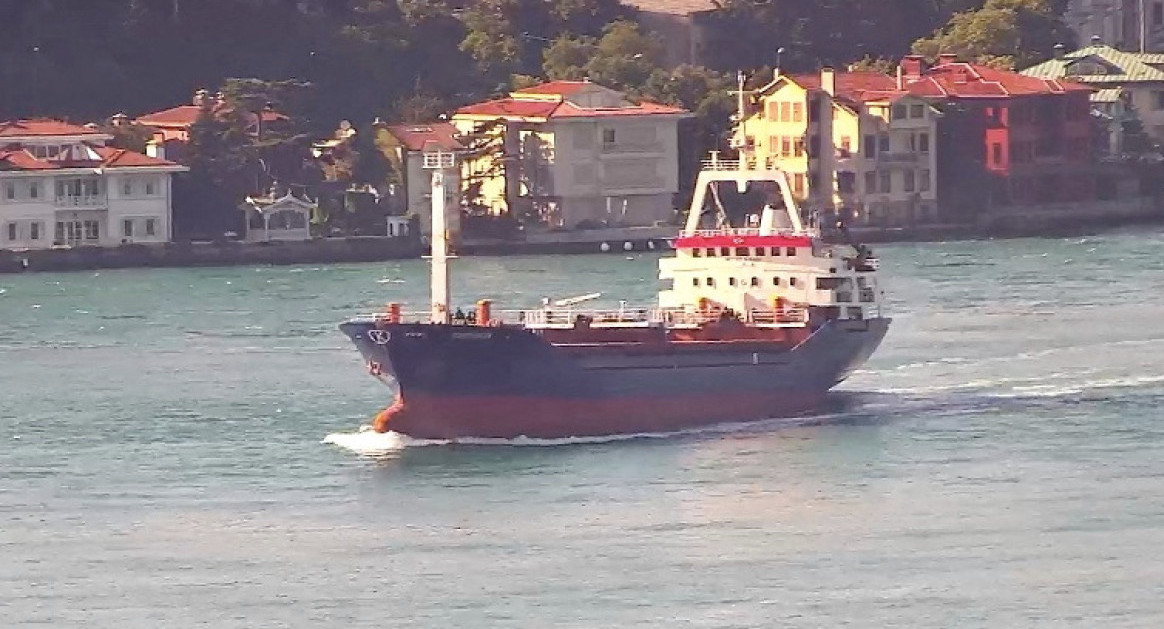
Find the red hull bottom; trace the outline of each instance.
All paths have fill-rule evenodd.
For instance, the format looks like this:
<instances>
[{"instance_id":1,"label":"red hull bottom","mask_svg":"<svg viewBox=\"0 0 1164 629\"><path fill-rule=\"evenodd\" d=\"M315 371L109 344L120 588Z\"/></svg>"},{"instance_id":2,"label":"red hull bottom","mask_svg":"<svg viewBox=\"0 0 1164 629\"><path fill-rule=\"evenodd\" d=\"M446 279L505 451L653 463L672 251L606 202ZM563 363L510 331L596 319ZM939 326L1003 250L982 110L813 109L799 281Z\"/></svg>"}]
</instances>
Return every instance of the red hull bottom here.
<instances>
[{"instance_id":1,"label":"red hull bottom","mask_svg":"<svg viewBox=\"0 0 1164 629\"><path fill-rule=\"evenodd\" d=\"M691 396L659 398L620 398L574 399L514 397L457 397L439 398L410 396L404 403L400 401L378 414L373 427L380 432L393 431L420 439L494 438L505 439L523 437L544 439L674 432L722 423L751 421L799 415L820 406L824 393L776 393Z\"/></svg>"}]
</instances>

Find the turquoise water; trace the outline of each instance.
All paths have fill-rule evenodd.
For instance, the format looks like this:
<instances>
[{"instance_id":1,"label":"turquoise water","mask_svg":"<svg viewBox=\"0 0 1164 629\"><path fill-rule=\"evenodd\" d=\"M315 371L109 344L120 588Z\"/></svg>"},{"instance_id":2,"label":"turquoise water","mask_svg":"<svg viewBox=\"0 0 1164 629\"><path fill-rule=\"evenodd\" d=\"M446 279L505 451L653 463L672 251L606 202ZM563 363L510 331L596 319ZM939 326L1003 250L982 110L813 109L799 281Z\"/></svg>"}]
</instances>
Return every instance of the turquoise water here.
<instances>
[{"instance_id":1,"label":"turquoise water","mask_svg":"<svg viewBox=\"0 0 1164 629\"><path fill-rule=\"evenodd\" d=\"M389 400L334 325L345 316L398 300L423 308L427 282L421 262L348 266L122 271L0 277L0 624L6 627L823 627L1159 627L1164 609L1164 233L1157 231L1069 239L879 246L895 323L878 355L834 395L820 416L799 424L778 421L672 437L580 444L418 445L399 442L384 456L368 457L323 441L328 435L357 448L376 436L351 435ZM458 259L455 295L494 297L512 307L600 290L612 299L647 300L655 289L653 257Z\"/></svg>"}]
</instances>

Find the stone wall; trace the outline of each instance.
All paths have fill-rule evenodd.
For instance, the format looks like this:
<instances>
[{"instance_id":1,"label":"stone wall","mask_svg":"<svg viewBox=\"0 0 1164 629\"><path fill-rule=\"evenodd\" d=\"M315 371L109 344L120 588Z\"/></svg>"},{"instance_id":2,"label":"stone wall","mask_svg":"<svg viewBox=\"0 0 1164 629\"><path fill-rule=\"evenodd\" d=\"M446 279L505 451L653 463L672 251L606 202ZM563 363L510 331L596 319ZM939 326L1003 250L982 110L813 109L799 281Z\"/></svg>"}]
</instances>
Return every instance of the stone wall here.
<instances>
[{"instance_id":1,"label":"stone wall","mask_svg":"<svg viewBox=\"0 0 1164 629\"><path fill-rule=\"evenodd\" d=\"M423 252L419 240L411 238L351 237L289 242L245 243L236 241L122 245L118 247L80 247L22 251L0 250L0 273L28 271L59 271L114 268L213 266L275 264L365 262L418 257Z\"/></svg>"}]
</instances>

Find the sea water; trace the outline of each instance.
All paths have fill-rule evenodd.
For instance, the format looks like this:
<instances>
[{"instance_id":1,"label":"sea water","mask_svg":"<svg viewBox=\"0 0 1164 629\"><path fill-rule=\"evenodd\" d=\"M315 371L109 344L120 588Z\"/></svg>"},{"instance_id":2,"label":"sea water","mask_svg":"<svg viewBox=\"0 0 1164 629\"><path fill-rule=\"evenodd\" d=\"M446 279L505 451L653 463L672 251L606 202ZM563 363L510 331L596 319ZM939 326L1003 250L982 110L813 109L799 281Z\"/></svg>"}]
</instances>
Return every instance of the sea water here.
<instances>
[{"instance_id":1,"label":"sea water","mask_svg":"<svg viewBox=\"0 0 1164 629\"><path fill-rule=\"evenodd\" d=\"M170 627L1159 627L1164 619L1164 245L1160 229L1085 237L878 246L893 325L880 351L811 418L724 426L676 435L636 435L610 440L445 443L360 431L392 395L371 377L335 323L397 300L422 311L428 284L422 261L359 265L141 270L0 276L0 627ZM458 259L453 293L467 310L477 297L492 297L502 309L599 291L608 304L649 300L657 289L655 255Z\"/></svg>"}]
</instances>

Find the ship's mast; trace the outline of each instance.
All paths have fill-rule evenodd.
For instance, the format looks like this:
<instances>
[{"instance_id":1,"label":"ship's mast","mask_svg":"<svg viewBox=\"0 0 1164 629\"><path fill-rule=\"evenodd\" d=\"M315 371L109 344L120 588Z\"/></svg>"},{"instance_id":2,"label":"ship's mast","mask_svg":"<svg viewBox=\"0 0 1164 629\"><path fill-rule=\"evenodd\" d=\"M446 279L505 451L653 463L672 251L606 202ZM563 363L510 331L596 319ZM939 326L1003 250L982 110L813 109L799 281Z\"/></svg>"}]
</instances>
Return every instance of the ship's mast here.
<instances>
[{"instance_id":1,"label":"ship's mast","mask_svg":"<svg viewBox=\"0 0 1164 629\"><path fill-rule=\"evenodd\" d=\"M447 217L446 212L445 175L455 164L455 153L439 150L435 152L425 152L423 156L424 168L432 170L431 187L431 256L430 260L431 272L431 321L435 324L445 324L449 323L450 282Z\"/></svg>"}]
</instances>

